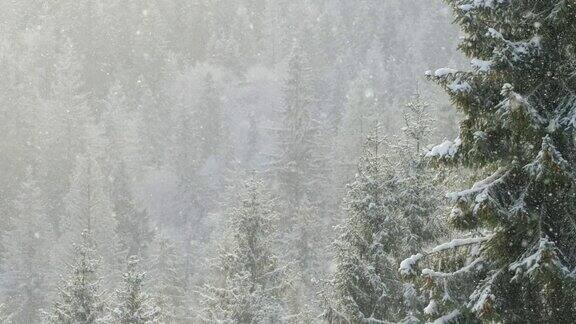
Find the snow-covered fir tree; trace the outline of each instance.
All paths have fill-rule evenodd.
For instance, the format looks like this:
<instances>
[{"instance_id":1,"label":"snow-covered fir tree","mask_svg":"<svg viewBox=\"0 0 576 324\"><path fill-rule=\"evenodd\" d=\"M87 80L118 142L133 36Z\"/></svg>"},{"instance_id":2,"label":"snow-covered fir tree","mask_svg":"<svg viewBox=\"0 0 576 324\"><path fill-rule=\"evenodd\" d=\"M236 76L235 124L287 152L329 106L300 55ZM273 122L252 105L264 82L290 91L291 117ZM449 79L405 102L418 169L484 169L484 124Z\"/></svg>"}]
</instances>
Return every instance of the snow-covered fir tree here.
<instances>
[{"instance_id":1,"label":"snow-covered fir tree","mask_svg":"<svg viewBox=\"0 0 576 324\"><path fill-rule=\"evenodd\" d=\"M345 223L339 227L340 236L335 243L336 251L336 270L334 281L336 291L335 310L344 318L353 323L376 321L382 321L393 318L399 311L398 306L401 302L401 285L395 273L396 262L392 256L393 250L399 248L397 239L401 233L400 221L391 211L387 201L392 178L384 175L381 153L381 139L376 131L372 131L366 139L355 179L349 186L345 203L347 216Z\"/></svg>"},{"instance_id":2,"label":"snow-covered fir tree","mask_svg":"<svg viewBox=\"0 0 576 324\"><path fill-rule=\"evenodd\" d=\"M307 54L300 42L296 42L288 65L288 75L284 87L284 101L281 113L281 121L276 133L276 150L271 167L275 175L280 196L285 207L280 223L282 227L287 253L297 265L309 266L315 264L314 256L309 254L309 249L300 249L304 246L310 247L319 245L320 241L307 235L306 231L321 233L321 221L308 220L309 227L304 231L297 227L303 217L315 217L309 214L305 215L300 212L314 205L321 205L321 194L316 194L315 190L323 185L324 166L322 154L325 148L320 140L321 125L318 120L318 111L315 98L312 68ZM304 274L314 269L301 267L298 272Z\"/></svg>"},{"instance_id":3,"label":"snow-covered fir tree","mask_svg":"<svg viewBox=\"0 0 576 324\"><path fill-rule=\"evenodd\" d=\"M394 209L402 221L403 234L401 239L400 250L395 252L398 257L418 253L428 243L436 239L441 235L442 227L438 212L443 206L440 192L440 183L434 179L438 173L427 167L423 154L424 149L428 142L434 128L434 120L431 115L429 103L422 98L417 91L408 102L403 112L404 125L402 137L397 137L394 144L390 148L386 158L398 161L393 167L396 181L396 186L390 194L395 195L396 202Z\"/></svg>"},{"instance_id":4,"label":"snow-covered fir tree","mask_svg":"<svg viewBox=\"0 0 576 324\"><path fill-rule=\"evenodd\" d=\"M70 246L80 240L80 235L85 229L90 233L89 237L102 260L102 268L106 269L108 279L106 283L110 285L119 278L121 271L119 267L120 255L120 249L118 236L116 232L117 222L110 197L108 182L104 177L100 165L97 160L96 154L82 154L77 157L75 170L72 178L70 192L66 195L65 200L67 214L61 226L65 232L61 238L61 252L65 259Z\"/></svg>"},{"instance_id":5,"label":"snow-covered fir tree","mask_svg":"<svg viewBox=\"0 0 576 324\"><path fill-rule=\"evenodd\" d=\"M349 321L415 321L422 298L410 283L403 284L396 270L397 263L406 255L421 251L426 244L435 240L439 234L441 228L437 219L437 209L442 207L433 178L434 174L426 170L417 148L424 145L432 127L426 104L416 95L407 105L404 115L405 120L404 135L395 138L393 142L381 140L377 136L381 129L378 124L369 134L363 149L356 178L349 186L346 202L346 223L340 227L341 236L336 242L336 268L334 305L327 305L326 319L333 322L345 318Z\"/></svg>"},{"instance_id":6,"label":"snow-covered fir tree","mask_svg":"<svg viewBox=\"0 0 576 324\"><path fill-rule=\"evenodd\" d=\"M53 270L51 266L51 247L55 238L52 228L53 224L49 221L46 211L46 207L42 195L35 177L35 171L32 167L28 167L25 181L20 188L20 192L15 202L15 208L17 212L11 220L11 224L2 238L2 245L6 250L1 275L3 303L6 307L5 311L11 322L20 323L34 323L40 321L40 311L49 304L48 294L51 289Z\"/></svg>"},{"instance_id":7,"label":"snow-covered fir tree","mask_svg":"<svg viewBox=\"0 0 576 324\"><path fill-rule=\"evenodd\" d=\"M402 137L397 137L396 143L390 146L391 153L387 158L398 162L393 165L395 184L387 194L393 197L392 211L400 221L401 235L395 238L397 248L392 254L398 262L407 256L421 252L426 247L432 243L436 243L439 238L447 236L445 226L440 215L446 207L441 196L442 183L437 180L437 171L429 169L423 154L423 149L427 144L434 128L429 105L417 91L408 102L403 113L404 124ZM404 303L405 322L418 322L422 320L423 297L412 283L405 282L403 291Z\"/></svg>"},{"instance_id":8,"label":"snow-covered fir tree","mask_svg":"<svg viewBox=\"0 0 576 324\"><path fill-rule=\"evenodd\" d=\"M101 122L103 129L103 135L109 143L106 149L107 160L106 163L106 175L116 178L123 172L130 184L137 181L147 163L151 161L151 157L146 156L146 151L144 148L144 141L141 137L140 131L144 124L143 111L138 107L134 107L135 103L128 98L127 92L121 82L116 82L111 86L105 99L102 113Z\"/></svg>"},{"instance_id":9,"label":"snow-covered fir tree","mask_svg":"<svg viewBox=\"0 0 576 324\"><path fill-rule=\"evenodd\" d=\"M155 323L161 311L156 307L146 291L144 286L145 280L145 274L138 269L139 259L135 256L131 256L128 260L127 270L123 275L123 285L121 290L117 291L117 300L118 306L114 309L113 314L116 321L122 324L142 324Z\"/></svg>"},{"instance_id":10,"label":"snow-covered fir tree","mask_svg":"<svg viewBox=\"0 0 576 324\"><path fill-rule=\"evenodd\" d=\"M295 210L294 223L288 232L284 240L289 243L287 254L287 258L294 265L289 273L292 289L289 290L287 299L293 312L299 315L298 319L300 323L313 323L316 319L318 311L316 308L316 295L314 289L316 282L324 275L323 271L326 265L322 264L321 260L330 260L325 256L318 252L325 246L321 245L326 241L319 238L320 229L323 224L320 220L321 219L316 204L312 203L308 197L304 197L302 204Z\"/></svg>"},{"instance_id":11,"label":"snow-covered fir tree","mask_svg":"<svg viewBox=\"0 0 576 324\"><path fill-rule=\"evenodd\" d=\"M262 184L259 180L253 179L246 184L246 190L241 203L230 215L230 224L231 234L222 250L216 259L214 266L217 275L214 281L204 287L201 293L203 309L201 320L208 323L219 322L242 323L282 323L287 321L288 311L283 297L288 285L285 266L281 265L274 251L277 245L277 233L275 228L276 216L274 209L270 204L271 198L264 190Z\"/></svg>"},{"instance_id":12,"label":"snow-covered fir tree","mask_svg":"<svg viewBox=\"0 0 576 324\"><path fill-rule=\"evenodd\" d=\"M150 217L147 211L141 208L137 207L136 202L128 181L128 176L122 163L120 162L117 167L116 176L112 181L112 197L114 214L116 219L117 226L116 230L119 241L119 250L122 256L129 256L134 255L147 260L149 253L149 247L154 237L154 231L151 225Z\"/></svg>"},{"instance_id":13,"label":"snow-covered fir tree","mask_svg":"<svg viewBox=\"0 0 576 324\"><path fill-rule=\"evenodd\" d=\"M88 231L81 232L81 239L79 243L74 245L74 256L68 268L69 273L59 289L59 296L47 317L49 322L53 323L76 324L85 324L102 323L106 321L106 317L103 292L100 284L102 279L99 276L99 259L93 246L92 239Z\"/></svg>"},{"instance_id":14,"label":"snow-covered fir tree","mask_svg":"<svg viewBox=\"0 0 576 324\"><path fill-rule=\"evenodd\" d=\"M316 175L317 167L318 138L319 124L315 114L315 104L311 66L308 57L300 44L296 42L288 67L288 77L285 83L284 92L284 105L281 112L280 126L276 134L278 151L274 157L273 168L276 174L283 197L289 205L289 208L293 210L299 206L304 197L311 195L311 189L318 180Z\"/></svg>"},{"instance_id":15,"label":"snow-covered fir tree","mask_svg":"<svg viewBox=\"0 0 576 324\"><path fill-rule=\"evenodd\" d=\"M450 215L453 226L469 234L402 261L400 272L411 275L429 295L429 304L424 311L430 318L448 322L473 322L477 321L570 323L576 321L575 303L576 233L574 226L576 208L574 120L575 105L573 72L576 68L573 36L576 32L573 3L568 1L492 1L448 0L464 33L460 48L471 60L472 70L461 71L445 68L429 73L429 77L442 85L464 117L460 125L460 136L454 141L444 143L432 149L427 155L440 161L457 160L474 167L484 167L493 173L467 190L450 194L456 203Z\"/></svg>"},{"instance_id":16,"label":"snow-covered fir tree","mask_svg":"<svg viewBox=\"0 0 576 324\"><path fill-rule=\"evenodd\" d=\"M82 152L86 141L86 125L92 113L88 103L88 95L82 77L82 68L78 50L69 39L59 46L59 55L47 70L42 99L40 112L42 119L36 125L38 134L41 135L41 141L37 148L41 150L37 172L43 176L38 180L46 199L46 207L49 214L54 215L52 221L56 226L56 232L61 235L60 222L65 212L65 205L62 198L67 192L70 186L70 177L68 173L74 167L75 157Z\"/></svg>"},{"instance_id":17,"label":"snow-covered fir tree","mask_svg":"<svg viewBox=\"0 0 576 324\"><path fill-rule=\"evenodd\" d=\"M88 100L88 96L84 89L84 85L82 77L82 68L80 56L77 50L69 38L62 45L60 49L61 53L53 67L55 76L49 86L49 92L48 99L55 110L53 118L57 118L60 127L63 134L58 134L65 150L64 152L65 162L69 163L73 163L75 155L81 152L85 143L86 135L86 125L92 116Z\"/></svg>"},{"instance_id":18,"label":"snow-covered fir tree","mask_svg":"<svg viewBox=\"0 0 576 324\"><path fill-rule=\"evenodd\" d=\"M323 223L331 215L327 206L327 199L330 189L327 185L327 165L325 156L329 150L323 136L323 125L320 121L320 112L315 91L314 69L310 61L310 53L301 40L295 40L288 62L287 76L284 82L283 105L280 111L280 120L275 135L275 151L272 158L271 170L276 180L276 187L282 200L283 212L280 219L281 231L286 257L297 266L293 274L301 276L297 280L306 293L293 300L302 312L308 312L314 299L312 280L319 273L324 270L318 260L318 254L309 252L314 251L327 244L326 236L320 234L329 222ZM309 233L316 233L315 237Z\"/></svg>"},{"instance_id":19,"label":"snow-covered fir tree","mask_svg":"<svg viewBox=\"0 0 576 324\"><path fill-rule=\"evenodd\" d=\"M417 91L408 103L403 111L403 115L404 125L402 129L409 145L414 146L415 155L419 156L427 143L428 138L430 137L433 120L430 110L430 104L422 98L421 94Z\"/></svg>"},{"instance_id":20,"label":"snow-covered fir tree","mask_svg":"<svg viewBox=\"0 0 576 324\"><path fill-rule=\"evenodd\" d=\"M339 129L339 136L338 140L339 150L339 162L341 163L342 173L353 173L355 169L357 160L362 152L362 145L367 135L376 124L379 118L379 104L374 88L375 82L372 76L368 70L362 70L357 77L352 80L348 86L348 90L346 94L346 106L344 111Z\"/></svg>"},{"instance_id":21,"label":"snow-covered fir tree","mask_svg":"<svg viewBox=\"0 0 576 324\"><path fill-rule=\"evenodd\" d=\"M185 323L190 321L189 310L189 302L188 293L189 287L183 255L179 250L173 241L167 238L163 234L159 234L154 241L151 257L151 270L150 274L153 279L151 283L151 293L156 304L160 309L159 321L169 323Z\"/></svg>"}]
</instances>

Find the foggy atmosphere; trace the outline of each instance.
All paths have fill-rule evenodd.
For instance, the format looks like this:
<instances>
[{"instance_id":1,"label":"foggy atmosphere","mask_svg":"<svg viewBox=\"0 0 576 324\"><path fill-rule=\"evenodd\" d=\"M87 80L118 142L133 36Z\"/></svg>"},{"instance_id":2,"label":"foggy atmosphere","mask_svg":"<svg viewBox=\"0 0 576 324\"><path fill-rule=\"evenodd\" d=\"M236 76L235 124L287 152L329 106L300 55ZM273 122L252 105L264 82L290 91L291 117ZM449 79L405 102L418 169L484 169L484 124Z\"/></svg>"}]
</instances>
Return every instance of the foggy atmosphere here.
<instances>
[{"instance_id":1,"label":"foggy atmosphere","mask_svg":"<svg viewBox=\"0 0 576 324\"><path fill-rule=\"evenodd\" d=\"M0 3L0 323L132 323L330 323L576 323L576 2L569 0L19 0Z\"/></svg>"}]
</instances>

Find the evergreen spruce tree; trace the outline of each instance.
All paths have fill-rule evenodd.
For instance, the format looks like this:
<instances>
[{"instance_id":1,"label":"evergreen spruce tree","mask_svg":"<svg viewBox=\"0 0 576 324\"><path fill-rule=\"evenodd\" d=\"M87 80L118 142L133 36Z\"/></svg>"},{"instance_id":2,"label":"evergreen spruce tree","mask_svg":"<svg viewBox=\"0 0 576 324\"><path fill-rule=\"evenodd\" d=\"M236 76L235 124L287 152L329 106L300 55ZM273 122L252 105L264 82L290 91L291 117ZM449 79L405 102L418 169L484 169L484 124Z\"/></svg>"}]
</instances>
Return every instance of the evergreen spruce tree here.
<instances>
[{"instance_id":1,"label":"evergreen spruce tree","mask_svg":"<svg viewBox=\"0 0 576 324\"><path fill-rule=\"evenodd\" d=\"M115 179L121 175L126 176L130 184L138 180L137 176L142 173L143 168L150 162L151 158L147 156L144 147L140 132L140 128L144 126L144 121L141 109L136 109L134 101L128 98L126 91L120 82L116 82L110 87L109 92L105 100L102 115L103 134L108 142L108 146L106 149L108 169L106 173Z\"/></svg>"},{"instance_id":2,"label":"evergreen spruce tree","mask_svg":"<svg viewBox=\"0 0 576 324\"><path fill-rule=\"evenodd\" d=\"M446 237L445 227L439 214L445 210L445 205L441 197L441 184L437 179L437 172L427 167L427 162L422 153L434 129L433 124L434 120L431 115L429 103L422 98L417 91L407 104L403 112L404 125L403 129L404 137L398 137L396 143L389 148L393 153L387 157L398 161L393 167L395 186L387 194L394 197L393 212L400 221L402 233L395 239L398 248L392 253L397 261L401 260L407 256L422 252L424 248L433 243L437 242L439 238ZM405 282L403 290L405 322L410 323L423 321L422 310L425 300L413 283Z\"/></svg>"},{"instance_id":3,"label":"evergreen spruce tree","mask_svg":"<svg viewBox=\"0 0 576 324\"><path fill-rule=\"evenodd\" d=\"M417 91L414 96L409 100L403 112L404 125L403 130L404 136L397 139L396 144L391 147L392 154L388 154L388 158L398 161L395 167L396 188L394 192L396 199L395 211L402 220L404 233L401 239L401 248L395 255L400 257L421 252L425 245L438 238L442 227L437 211L442 209L441 197L438 191L440 184L435 181L436 172L426 167L426 161L422 154L434 129L434 120L431 115L429 103L422 98Z\"/></svg>"},{"instance_id":4,"label":"evergreen spruce tree","mask_svg":"<svg viewBox=\"0 0 576 324\"><path fill-rule=\"evenodd\" d=\"M339 130L339 159L342 166L342 174L353 174L358 158L362 153L362 149L363 143L367 135L378 121L378 100L375 93L374 86L375 82L370 74L368 70L362 70L355 79L350 82L346 96L346 105Z\"/></svg>"},{"instance_id":5,"label":"evergreen spruce tree","mask_svg":"<svg viewBox=\"0 0 576 324\"><path fill-rule=\"evenodd\" d=\"M432 149L427 155L441 161L459 161L467 165L491 170L492 174L469 189L450 195L456 202L451 214L451 221L455 228L472 233L438 246L427 253L417 254L402 262L400 272L412 276L429 295L430 303L423 311L432 319L439 318L445 322L488 321L535 323L571 323L576 321L575 300L576 237L575 222L576 208L574 120L576 115L573 72L576 68L574 38L576 31L575 4L569 1L494 1L448 0L465 35L459 47L472 61L472 71L460 71L444 68L428 75L442 85L465 118L461 121L459 138L453 142L446 142Z\"/></svg>"},{"instance_id":6,"label":"evergreen spruce tree","mask_svg":"<svg viewBox=\"0 0 576 324\"><path fill-rule=\"evenodd\" d=\"M144 290L144 286L145 274L137 269L139 260L136 256L131 256L128 261L127 271L123 275L123 288L117 292L118 304L113 314L117 322L124 324L137 324L154 323L159 315L159 309L152 304L152 300Z\"/></svg>"},{"instance_id":7,"label":"evergreen spruce tree","mask_svg":"<svg viewBox=\"0 0 576 324\"><path fill-rule=\"evenodd\" d=\"M281 112L281 126L277 134L278 142L278 151L275 157L274 167L283 196L288 203L291 209L297 208L305 196L311 197L313 185L318 181L316 174L317 158L315 154L317 150L319 125L315 117L315 106L311 69L307 56L299 44L296 44L289 62L288 75L285 86L285 95L284 106Z\"/></svg>"},{"instance_id":8,"label":"evergreen spruce tree","mask_svg":"<svg viewBox=\"0 0 576 324\"><path fill-rule=\"evenodd\" d=\"M158 235L154 242L154 248L152 254L152 264L151 275L154 279L151 285L152 296L160 310L159 321L169 323L186 323L188 315L188 284L186 276L184 260L174 243L162 235Z\"/></svg>"},{"instance_id":9,"label":"evergreen spruce tree","mask_svg":"<svg viewBox=\"0 0 576 324\"><path fill-rule=\"evenodd\" d=\"M120 250L122 255L127 256L133 255L143 259L149 257L149 246L154 237L154 231L151 227L150 217L148 211L137 208L135 199L130 189L125 169L121 162L117 169L116 176L111 183L113 187L112 192L113 208L117 224L116 230L119 240Z\"/></svg>"},{"instance_id":10,"label":"evergreen spruce tree","mask_svg":"<svg viewBox=\"0 0 576 324\"><path fill-rule=\"evenodd\" d=\"M70 191L65 198L67 214L62 226L65 232L61 238L61 252L65 256L70 245L79 241L82 230L87 230L90 234L89 239L93 240L93 247L102 259L102 266L109 277L106 283L111 286L119 278L121 271L119 267L120 257L120 251L119 240L116 232L117 222L110 197L108 182L104 177L97 159L96 154L82 154L77 157L75 170L72 178Z\"/></svg>"},{"instance_id":11,"label":"evergreen spruce tree","mask_svg":"<svg viewBox=\"0 0 576 324\"><path fill-rule=\"evenodd\" d=\"M5 304L5 311L12 321L18 323L34 323L40 321L40 310L47 306L48 293L50 289L51 278L53 274L50 261L51 251L50 247L55 238L52 230L52 226L45 212L45 204L37 182L33 179L34 171L30 166L26 173L26 178L21 187L20 192L15 202L16 211L8 231L2 236L2 245L5 249L3 268L1 273L2 291L6 297Z\"/></svg>"},{"instance_id":12,"label":"evergreen spruce tree","mask_svg":"<svg viewBox=\"0 0 576 324\"><path fill-rule=\"evenodd\" d=\"M287 310L282 299L285 290L288 284L285 275L285 268L279 262L274 253L276 243L275 214L269 203L270 199L262 189L262 184L256 180L251 180L247 185L247 191L240 206L231 213L230 227L232 231L228 246L222 250L217 259L215 266L218 276L215 282L205 285L202 294L202 304L205 308L202 315L202 320L206 322L257 323L281 323L286 321Z\"/></svg>"},{"instance_id":13,"label":"evergreen spruce tree","mask_svg":"<svg viewBox=\"0 0 576 324\"><path fill-rule=\"evenodd\" d=\"M366 141L359 163L356 178L349 186L346 201L347 222L339 228L340 236L335 243L336 249L336 271L334 281L336 292L336 311L350 322L357 323L388 320L398 313L401 285L395 274L395 261L392 257L392 250L400 248L396 238L401 234L400 222L391 211L388 194L393 178L384 175L382 160L379 151L381 140L375 132L371 132Z\"/></svg>"},{"instance_id":14,"label":"evergreen spruce tree","mask_svg":"<svg viewBox=\"0 0 576 324\"><path fill-rule=\"evenodd\" d=\"M313 255L299 253L310 250L302 250L303 245L311 247L319 243L319 240L313 239L297 227L301 217L311 217L311 215L304 216L301 212L312 205L321 205L321 194L316 194L323 185L323 157L321 156L324 151L320 139L320 124L317 119L317 111L313 88L312 69L307 54L299 43L295 44L288 68L288 77L285 84L284 93L285 97L284 104L281 114L281 125L277 133L277 151L273 159L272 169L276 177L279 191L285 205L285 211L281 221L282 228L286 229L284 233L287 253L298 265L310 265L315 264L315 260L310 259ZM310 226L307 231L318 233L322 230L320 220L307 220ZM306 268L301 268L297 271L302 274L317 269Z\"/></svg>"},{"instance_id":15,"label":"evergreen spruce tree","mask_svg":"<svg viewBox=\"0 0 576 324\"><path fill-rule=\"evenodd\" d=\"M296 221L292 230L289 234L291 237L291 241L295 242L294 256L293 259L298 261L300 269L308 270L317 269L319 265L317 264L318 258L317 254L319 250L319 246L316 244L317 240L315 238L318 233L318 229L315 223L318 221L318 211L316 206L312 203L308 197L304 197L302 202L295 212ZM310 274L307 273L303 275L308 279Z\"/></svg>"},{"instance_id":16,"label":"evergreen spruce tree","mask_svg":"<svg viewBox=\"0 0 576 324\"><path fill-rule=\"evenodd\" d=\"M418 158L423 150L428 138L430 137L433 120L430 111L430 104L422 98L420 93L417 91L408 103L403 111L404 127L402 128L408 145L413 147L415 153L412 155Z\"/></svg>"},{"instance_id":17,"label":"evergreen spruce tree","mask_svg":"<svg viewBox=\"0 0 576 324\"><path fill-rule=\"evenodd\" d=\"M69 267L70 275L59 289L59 299L54 305L48 319L52 323L77 324L88 324L105 322L105 306L98 276L98 267L99 261L95 254L89 231L83 231L81 235L81 239L80 243L74 246L74 259L72 263Z\"/></svg>"},{"instance_id":18,"label":"evergreen spruce tree","mask_svg":"<svg viewBox=\"0 0 576 324\"><path fill-rule=\"evenodd\" d=\"M288 231L286 239L290 244L286 253L289 259L294 265L289 274L292 287L289 291L288 302L293 313L298 314L298 319L299 323L313 323L316 319L318 311L315 307L316 306L316 293L315 288L317 280L323 277L324 264L321 263L321 256L320 250L326 247L322 245L325 241L319 237L320 229L322 225L320 216L317 206L311 202L308 197L305 196L300 206L296 209L293 227Z\"/></svg>"},{"instance_id":19,"label":"evergreen spruce tree","mask_svg":"<svg viewBox=\"0 0 576 324\"><path fill-rule=\"evenodd\" d=\"M88 96L82 76L82 66L78 50L68 38L58 48L58 56L48 69L44 87L46 94L40 104L42 108L40 112L41 119L36 126L42 143L38 144L39 155L38 173L42 175L39 179L41 188L46 197L46 207L49 214L54 216L51 220L56 227L56 233L61 235L60 221L65 212L65 206L62 198L67 192L70 186L70 177L63 175L69 172L74 166L76 156L80 154L86 143L86 126L92 112L88 103Z\"/></svg>"},{"instance_id":20,"label":"evergreen spruce tree","mask_svg":"<svg viewBox=\"0 0 576 324\"><path fill-rule=\"evenodd\" d=\"M64 149L64 163L73 163L75 155L81 152L85 143L86 135L86 125L92 116L88 101L88 96L85 90L85 86L83 82L81 58L71 39L66 39L64 43L59 49L61 53L54 67L54 78L50 85L50 93L48 97L54 111L56 126L61 128L58 134L61 145Z\"/></svg>"}]
</instances>

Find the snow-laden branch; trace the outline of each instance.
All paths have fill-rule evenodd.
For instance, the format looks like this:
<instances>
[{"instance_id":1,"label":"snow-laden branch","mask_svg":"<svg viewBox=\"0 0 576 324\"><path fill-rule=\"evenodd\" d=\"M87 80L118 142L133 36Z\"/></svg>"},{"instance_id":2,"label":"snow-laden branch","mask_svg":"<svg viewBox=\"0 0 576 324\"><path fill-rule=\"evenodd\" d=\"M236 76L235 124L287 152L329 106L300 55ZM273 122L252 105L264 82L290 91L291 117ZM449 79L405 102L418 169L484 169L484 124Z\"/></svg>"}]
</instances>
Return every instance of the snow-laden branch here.
<instances>
[{"instance_id":1,"label":"snow-laden branch","mask_svg":"<svg viewBox=\"0 0 576 324\"><path fill-rule=\"evenodd\" d=\"M485 261L483 257L479 257L473 261L469 264L453 272L438 272L431 269L423 269L422 271L422 275L428 276L436 278L447 278L456 276L462 274L467 273L472 270L478 265Z\"/></svg>"},{"instance_id":2,"label":"snow-laden branch","mask_svg":"<svg viewBox=\"0 0 576 324\"><path fill-rule=\"evenodd\" d=\"M490 176L482 180L477 182L469 189L464 190L459 192L448 193L447 196L448 198L455 199L462 197L467 197L486 190L497 184L502 182L504 177L508 174L507 169L502 167L495 172Z\"/></svg>"}]
</instances>

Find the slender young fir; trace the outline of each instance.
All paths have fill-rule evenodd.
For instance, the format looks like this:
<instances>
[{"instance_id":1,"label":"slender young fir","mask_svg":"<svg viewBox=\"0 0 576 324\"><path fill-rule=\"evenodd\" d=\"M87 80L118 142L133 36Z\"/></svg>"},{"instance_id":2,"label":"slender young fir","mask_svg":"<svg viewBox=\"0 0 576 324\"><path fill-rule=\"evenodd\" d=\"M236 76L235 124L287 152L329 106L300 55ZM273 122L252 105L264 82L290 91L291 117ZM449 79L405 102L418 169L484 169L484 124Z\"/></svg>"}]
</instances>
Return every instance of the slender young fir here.
<instances>
[{"instance_id":1,"label":"slender young fir","mask_svg":"<svg viewBox=\"0 0 576 324\"><path fill-rule=\"evenodd\" d=\"M318 157L314 154L319 151L318 140L319 125L314 116L315 102L313 90L312 73L309 59L300 44L296 44L289 62L288 75L285 85L285 98L282 113L282 125L277 135L278 150L273 167L276 173L281 191L290 208L294 209L299 207L304 197L312 193L314 185L318 183Z\"/></svg>"},{"instance_id":2,"label":"slender young fir","mask_svg":"<svg viewBox=\"0 0 576 324\"><path fill-rule=\"evenodd\" d=\"M139 259L133 255L128 261L127 271L123 275L123 288L117 292L118 304L113 314L116 320L122 324L142 324L153 323L158 317L160 312L158 308L152 304L152 300L144 290L145 274L137 270Z\"/></svg>"},{"instance_id":3,"label":"slender young fir","mask_svg":"<svg viewBox=\"0 0 576 324\"><path fill-rule=\"evenodd\" d=\"M88 231L83 231L81 235L82 240L79 244L74 246L75 250L74 259L70 269L70 276L59 290L59 300L54 304L53 309L48 318L51 323L76 324L85 324L102 323L105 319L105 307L100 286L100 280L97 273L99 261L95 255L95 251L92 246L92 240Z\"/></svg>"},{"instance_id":4,"label":"slender young fir","mask_svg":"<svg viewBox=\"0 0 576 324\"><path fill-rule=\"evenodd\" d=\"M124 256L138 256L139 258L148 260L150 242L153 241L155 233L151 226L150 216L148 212L142 208L138 208L133 194L129 185L128 176L123 163L119 163L117 170L117 174L112 181L112 197L114 214L117 221L116 231L119 238L119 242L120 254Z\"/></svg>"},{"instance_id":5,"label":"slender young fir","mask_svg":"<svg viewBox=\"0 0 576 324\"><path fill-rule=\"evenodd\" d=\"M286 310L285 303L282 298L287 285L284 267L278 264L278 260L274 253L275 238L277 234L274 227L275 215L269 203L270 199L262 190L262 184L256 180L251 180L247 185L247 191L240 207L234 210L231 221L232 234L230 238L230 245L220 253L217 259L216 269L219 275L218 282L205 286L202 295L202 304L205 308L202 320L211 323L215 322L244 323L281 323L286 322Z\"/></svg>"},{"instance_id":6,"label":"slender young fir","mask_svg":"<svg viewBox=\"0 0 576 324\"><path fill-rule=\"evenodd\" d=\"M15 202L15 209L18 213L13 217L9 230L2 236L1 243L6 250L3 256L2 270L0 277L2 292L6 297L6 311L13 322L24 323L32 323L40 321L40 310L47 306L52 273L51 262L51 246L55 238L50 221L45 212L45 204L38 183L33 179L34 173L30 166L26 172L25 180L20 189L19 195Z\"/></svg>"},{"instance_id":7,"label":"slender young fir","mask_svg":"<svg viewBox=\"0 0 576 324\"><path fill-rule=\"evenodd\" d=\"M187 280L185 264L183 256L173 242L160 234L155 238L154 247L152 254L152 266L151 277L154 278L151 284L155 302L160 309L159 321L169 323L182 323L188 321L188 291L189 286Z\"/></svg>"},{"instance_id":8,"label":"slender young fir","mask_svg":"<svg viewBox=\"0 0 576 324\"><path fill-rule=\"evenodd\" d=\"M438 185L434 180L436 173L426 167L426 160L422 153L434 128L434 120L430 111L430 105L418 92L409 100L403 112L404 125L403 130L404 136L398 139L396 144L392 146L388 158L399 162L394 172L397 183L393 191L389 195L395 195L396 203L393 207L403 221L403 231L401 249L396 252L397 256L411 255L420 251L426 244L435 239L441 234L438 216L438 210L443 207L438 192Z\"/></svg>"},{"instance_id":9,"label":"slender young fir","mask_svg":"<svg viewBox=\"0 0 576 324\"><path fill-rule=\"evenodd\" d=\"M415 155L418 156L426 143L426 139L429 137L432 126L432 118L429 111L430 104L422 98L419 92L416 92L412 99L407 103L404 111L403 112L404 127L402 129L408 142L414 147Z\"/></svg>"},{"instance_id":10,"label":"slender young fir","mask_svg":"<svg viewBox=\"0 0 576 324\"><path fill-rule=\"evenodd\" d=\"M378 151L381 146L381 141L375 132L371 132L366 141L359 163L356 178L349 186L346 201L347 221L340 229L340 238L335 242L336 250L336 272L334 280L336 291L336 309L342 317L353 323L357 323L386 320L398 312L397 305L401 304L401 285L395 273L395 262L391 255L392 251L399 246L394 246L395 240L401 233L399 219L395 218L387 203L388 182L393 180L384 176L382 161Z\"/></svg>"},{"instance_id":11,"label":"slender young fir","mask_svg":"<svg viewBox=\"0 0 576 324\"><path fill-rule=\"evenodd\" d=\"M449 195L456 201L450 219L457 229L475 233L438 246L427 253L414 255L402 263L400 271L406 275L422 274L415 279L429 293L430 302L424 311L432 319L438 318L447 321L473 321L572 323L576 321L575 271L576 267L576 155L575 135L576 117L575 72L576 5L573 1L555 0L543 1L527 0L509 1L448 0L465 35L459 47L471 59L472 71L461 71L445 68L429 73L429 77L442 85L464 117L461 122L459 138L453 142L446 142L432 149L427 155L441 161L456 160L470 166L492 170L492 174L469 189ZM451 262L433 262L450 256Z\"/></svg>"},{"instance_id":12,"label":"slender young fir","mask_svg":"<svg viewBox=\"0 0 576 324\"><path fill-rule=\"evenodd\" d=\"M322 125L317 118L319 110L316 95L314 91L314 72L309 53L300 42L296 40L288 64L288 73L284 86L284 102L281 113L281 126L276 135L277 151L271 168L275 174L280 195L285 206L280 223L287 256L298 266L297 273L301 274L300 282L307 292L313 291L311 279L313 274L322 271L316 253L310 253L321 244L322 218L326 200L323 196L326 187L326 160L324 156L326 146L322 139ZM304 298L296 298L302 309L307 308L312 302L312 293ZM315 239L310 233L317 233Z\"/></svg>"},{"instance_id":13,"label":"slender young fir","mask_svg":"<svg viewBox=\"0 0 576 324\"><path fill-rule=\"evenodd\" d=\"M396 144L392 145L386 158L398 162L391 171L394 175L394 185L387 192L388 200L393 202L390 206L396 216L400 221L402 234L394 239L395 244L398 248L391 253L398 262L407 256L421 252L427 246L446 235L445 226L440 215L446 206L441 198L439 182L435 180L437 172L427 167L427 160L422 154L429 138L434 129L434 120L431 115L429 104L417 91L406 105L403 115L404 122L403 137L397 138ZM422 322L422 304L426 301L413 284L405 281L403 289L405 323L417 323Z\"/></svg>"},{"instance_id":14,"label":"slender young fir","mask_svg":"<svg viewBox=\"0 0 576 324\"><path fill-rule=\"evenodd\" d=\"M66 231L60 240L61 253L66 256L70 245L81 240L80 234L86 229L90 234L89 238L94 243L93 247L102 259L101 265L109 279L106 283L109 289L116 280L116 276L120 276L122 270L117 268L120 259L119 254L120 250L118 236L116 232L117 222L110 197L108 182L104 176L95 154L82 154L77 157L76 164L69 193L65 197L65 203L67 211L67 216L62 223L62 228Z\"/></svg>"}]
</instances>

